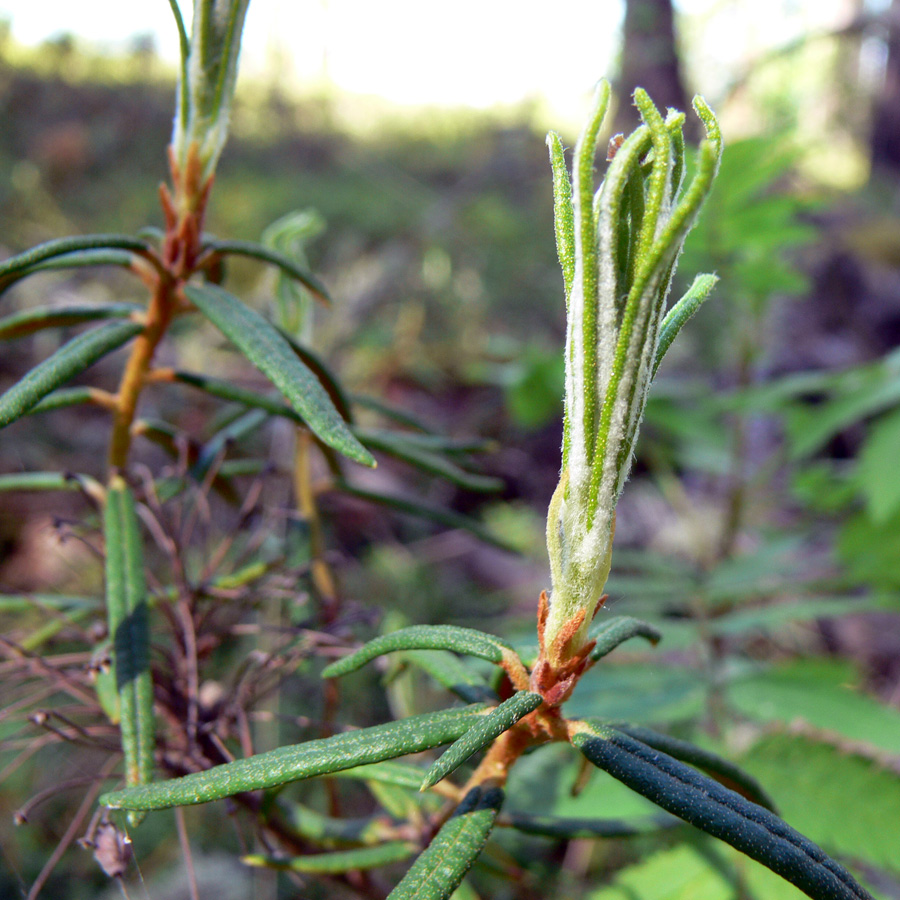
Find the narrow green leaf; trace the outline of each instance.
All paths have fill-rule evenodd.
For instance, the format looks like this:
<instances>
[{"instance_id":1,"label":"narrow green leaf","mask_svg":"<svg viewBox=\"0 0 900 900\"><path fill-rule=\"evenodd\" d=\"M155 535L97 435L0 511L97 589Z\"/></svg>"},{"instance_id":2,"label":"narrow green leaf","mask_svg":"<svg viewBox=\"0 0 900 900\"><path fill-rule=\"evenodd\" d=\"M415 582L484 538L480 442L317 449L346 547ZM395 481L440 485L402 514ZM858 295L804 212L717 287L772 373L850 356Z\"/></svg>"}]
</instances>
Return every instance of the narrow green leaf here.
<instances>
[{"instance_id":1,"label":"narrow green leaf","mask_svg":"<svg viewBox=\"0 0 900 900\"><path fill-rule=\"evenodd\" d=\"M0 397L0 429L19 418L33 408L42 398L86 369L99 359L122 346L142 331L143 325L131 322L111 322L79 335L33 369Z\"/></svg>"},{"instance_id":2,"label":"narrow green leaf","mask_svg":"<svg viewBox=\"0 0 900 900\"><path fill-rule=\"evenodd\" d=\"M597 380L599 376L597 337L598 309L598 253L596 235L596 220L593 207L594 183L594 166L600 130L610 100L610 85L605 79L598 84L591 113L577 141L573 157L572 180L576 256L580 256L581 266L576 274L580 276L579 289L585 302L576 340L580 343L580 353L583 358L579 362L580 373L584 386L583 421L575 429L575 434L583 433L585 443L583 449L589 464L594 460L596 424L599 413L597 406ZM568 445L570 429L567 410L566 415L564 447ZM564 451L564 468L567 462L567 455Z\"/></svg>"},{"instance_id":3,"label":"narrow green leaf","mask_svg":"<svg viewBox=\"0 0 900 900\"><path fill-rule=\"evenodd\" d=\"M46 643L67 627L81 622L89 617L93 617L93 610L87 609L74 609L70 611L58 612L51 618L44 618L43 623L35 630L17 640L17 646L27 653L35 653Z\"/></svg>"},{"instance_id":4,"label":"narrow green leaf","mask_svg":"<svg viewBox=\"0 0 900 900\"><path fill-rule=\"evenodd\" d=\"M319 381L299 358L288 343L267 320L220 287L208 285L203 287L187 286L184 291L192 303L256 366L264 373L289 401L316 435L326 444L350 458L366 465L375 466L374 459L352 434L348 425L340 415Z\"/></svg>"},{"instance_id":5,"label":"narrow green leaf","mask_svg":"<svg viewBox=\"0 0 900 900\"><path fill-rule=\"evenodd\" d=\"M653 149L650 173L645 182L645 206L637 249L638 260L644 260L657 234L657 226L665 201L665 195L670 176L669 165L673 155L671 148L671 134L667 128L664 120L646 91L639 87L634 90L633 99L643 121L650 131Z\"/></svg>"},{"instance_id":6,"label":"narrow green leaf","mask_svg":"<svg viewBox=\"0 0 900 900\"><path fill-rule=\"evenodd\" d=\"M155 244L160 248L165 240L165 231L161 228L154 226L144 226L137 231L137 236L147 241Z\"/></svg>"},{"instance_id":7,"label":"narrow green leaf","mask_svg":"<svg viewBox=\"0 0 900 900\"><path fill-rule=\"evenodd\" d=\"M485 709L482 704L464 708L431 713L296 745L286 746L165 782L113 792L100 798L101 804L113 808L136 809L157 809L208 802L248 791L271 788L294 781L370 764L429 749L455 740L471 727Z\"/></svg>"},{"instance_id":8,"label":"narrow green leaf","mask_svg":"<svg viewBox=\"0 0 900 900\"><path fill-rule=\"evenodd\" d=\"M439 798L435 797L426 798L417 792L396 786L387 784L381 781L367 780L365 784L378 807L383 811L380 820L384 825L384 813L397 821L419 820L423 812L429 809L436 809L440 802Z\"/></svg>"},{"instance_id":9,"label":"narrow green leaf","mask_svg":"<svg viewBox=\"0 0 900 900\"><path fill-rule=\"evenodd\" d=\"M643 822L629 822L617 819L582 819L547 816L535 816L520 814L511 814L506 822L499 822L524 833L565 840L596 837L611 838L622 838L649 834L679 823L676 819L663 818L649 819Z\"/></svg>"},{"instance_id":10,"label":"narrow green leaf","mask_svg":"<svg viewBox=\"0 0 900 900\"><path fill-rule=\"evenodd\" d=\"M327 289L319 279L307 270L297 265L296 261L285 255L262 244L249 241L227 241L207 238L204 242L204 250L210 250L223 255L239 255L257 259L274 265L287 275L301 283L320 300L328 305L331 301Z\"/></svg>"},{"instance_id":11,"label":"narrow green leaf","mask_svg":"<svg viewBox=\"0 0 900 900\"><path fill-rule=\"evenodd\" d=\"M310 370L321 383L341 417L351 424L354 420L350 400L335 375L319 356L283 328L277 329L288 343L293 351Z\"/></svg>"},{"instance_id":12,"label":"narrow green leaf","mask_svg":"<svg viewBox=\"0 0 900 900\"><path fill-rule=\"evenodd\" d=\"M89 476L63 472L23 472L0 476L0 492L13 491L71 491L84 490L86 485L99 487L95 481Z\"/></svg>"},{"instance_id":13,"label":"narrow green leaf","mask_svg":"<svg viewBox=\"0 0 900 900\"><path fill-rule=\"evenodd\" d=\"M574 210L572 200L572 187L565 161L564 149L559 135L551 131L547 136L547 140L553 176L554 218L557 252L564 279L565 296L568 305L575 274Z\"/></svg>"},{"instance_id":14,"label":"narrow green leaf","mask_svg":"<svg viewBox=\"0 0 900 900\"><path fill-rule=\"evenodd\" d=\"M266 471L270 468L269 462L264 459L258 459L249 458L243 459L225 460L219 468L219 473L221 477L226 479L244 476L253 476L258 475Z\"/></svg>"},{"instance_id":15,"label":"narrow green leaf","mask_svg":"<svg viewBox=\"0 0 900 900\"><path fill-rule=\"evenodd\" d=\"M305 424L304 419L292 408L283 402L279 396L272 396L238 386L227 380L180 370L173 373L175 381L195 388L215 397L232 402L240 403L245 406L264 410L272 414L289 419L300 424Z\"/></svg>"},{"instance_id":16,"label":"narrow green leaf","mask_svg":"<svg viewBox=\"0 0 900 900\"><path fill-rule=\"evenodd\" d=\"M174 381L199 389L212 396L252 408L261 409L273 415L285 418L299 424L307 424L297 411L283 401L280 396L276 396L241 387L227 380L177 369L173 374ZM335 383L334 390L328 383L323 382L340 415L347 421L351 421L348 404ZM310 354L300 354L305 363L311 359ZM358 429L353 429L353 433L362 440L362 435ZM316 375L322 380L322 376L319 370L313 369ZM291 344L296 353L297 348Z\"/></svg>"},{"instance_id":17,"label":"narrow green leaf","mask_svg":"<svg viewBox=\"0 0 900 900\"><path fill-rule=\"evenodd\" d=\"M596 640L596 645L590 655L591 660L599 660L624 642L635 637L643 637L655 646L662 639L662 635L653 625L629 616L615 616L601 624L599 629L592 635L592 639Z\"/></svg>"},{"instance_id":18,"label":"narrow green leaf","mask_svg":"<svg viewBox=\"0 0 900 900\"><path fill-rule=\"evenodd\" d=\"M487 746L521 719L539 707L543 701L542 695L528 691L520 691L483 716L473 727L453 743L432 765L426 774L420 789L424 791L436 784L465 762L475 753Z\"/></svg>"},{"instance_id":19,"label":"narrow green leaf","mask_svg":"<svg viewBox=\"0 0 900 900\"><path fill-rule=\"evenodd\" d=\"M466 490L481 492L495 492L503 489L505 483L502 479L470 473L440 455L416 445L416 441L407 441L403 433L356 428L353 433L369 448L382 451L427 473L440 476Z\"/></svg>"},{"instance_id":20,"label":"narrow green leaf","mask_svg":"<svg viewBox=\"0 0 900 900\"><path fill-rule=\"evenodd\" d=\"M773 814L673 758L613 729L587 726L573 737L573 742L590 761L667 811L727 843L776 872L815 900L873 900L843 867L829 857L817 846Z\"/></svg>"},{"instance_id":21,"label":"narrow green leaf","mask_svg":"<svg viewBox=\"0 0 900 900\"><path fill-rule=\"evenodd\" d=\"M96 320L127 318L136 313L141 313L142 307L136 304L125 303L85 304L55 307L42 307L24 310L0 320L0 340L10 340L30 335L40 330L56 327L66 327Z\"/></svg>"},{"instance_id":22,"label":"narrow green leaf","mask_svg":"<svg viewBox=\"0 0 900 900\"><path fill-rule=\"evenodd\" d=\"M354 404L378 413L387 419L417 430L425 434L434 434L433 429L421 420L406 411L386 403L378 398L362 394L353 394L351 398Z\"/></svg>"},{"instance_id":23,"label":"narrow green leaf","mask_svg":"<svg viewBox=\"0 0 900 900\"><path fill-rule=\"evenodd\" d=\"M147 243L133 236L114 234L99 234L64 238L49 241L8 259L0 264L0 292L15 281L31 273L38 265L55 258L67 255L71 257L70 262L78 260L77 254L81 251L130 250L146 255L149 249ZM87 257L92 265L97 257Z\"/></svg>"},{"instance_id":24,"label":"narrow green leaf","mask_svg":"<svg viewBox=\"0 0 900 900\"><path fill-rule=\"evenodd\" d=\"M175 20L179 38L180 61L179 76L179 91L178 112L181 128L186 129L187 123L186 119L189 105L188 87L189 83L188 68L190 53L190 42L183 18L177 0L169 0L169 4Z\"/></svg>"},{"instance_id":25,"label":"narrow green leaf","mask_svg":"<svg viewBox=\"0 0 900 900\"><path fill-rule=\"evenodd\" d=\"M120 478L116 478L108 488L104 516L104 528L106 547L106 597L109 634L112 638L113 663L120 706L120 723L126 780L129 785L145 785L152 776L155 743L147 597L143 566L143 554L134 500L130 490Z\"/></svg>"},{"instance_id":26,"label":"narrow green leaf","mask_svg":"<svg viewBox=\"0 0 900 900\"><path fill-rule=\"evenodd\" d=\"M451 896L449 900L481 900L481 897L476 893L475 889L471 886L470 882L464 879L457 887Z\"/></svg>"},{"instance_id":27,"label":"narrow green leaf","mask_svg":"<svg viewBox=\"0 0 900 900\"><path fill-rule=\"evenodd\" d=\"M413 651L406 651L401 655L404 660L428 673L433 679L468 703L479 702L489 702L496 699L495 694L483 677L472 671L457 657L449 651L437 650Z\"/></svg>"},{"instance_id":28,"label":"narrow green leaf","mask_svg":"<svg viewBox=\"0 0 900 900\"><path fill-rule=\"evenodd\" d=\"M703 771L728 788L740 794L752 802L768 809L777 815L778 813L774 802L759 782L738 766L716 754L687 742L652 730L642 726L619 722L604 723L652 748L689 764Z\"/></svg>"},{"instance_id":29,"label":"narrow green leaf","mask_svg":"<svg viewBox=\"0 0 900 900\"><path fill-rule=\"evenodd\" d=\"M117 266L127 268L131 267L135 258L134 254L123 250L87 250L69 253L47 259L8 275L0 280L0 295L16 283L26 277L36 274L51 271L102 266Z\"/></svg>"},{"instance_id":30,"label":"narrow green leaf","mask_svg":"<svg viewBox=\"0 0 900 900\"><path fill-rule=\"evenodd\" d=\"M365 817L337 816L325 815L305 805L297 803L281 803L280 808L292 831L324 850L339 849L347 846L378 845L389 839L388 833L392 825L379 810L375 815Z\"/></svg>"},{"instance_id":31,"label":"narrow green leaf","mask_svg":"<svg viewBox=\"0 0 900 900\"><path fill-rule=\"evenodd\" d=\"M656 355L651 376L654 378L662 360L677 335L684 326L694 315L709 296L719 279L715 274L701 274L696 276L688 291L669 309L660 327Z\"/></svg>"},{"instance_id":32,"label":"narrow green leaf","mask_svg":"<svg viewBox=\"0 0 900 900\"><path fill-rule=\"evenodd\" d=\"M335 773L334 777L342 777L375 782L417 791L421 784L424 771L421 767L411 763L406 763L394 760L346 769Z\"/></svg>"},{"instance_id":33,"label":"narrow green leaf","mask_svg":"<svg viewBox=\"0 0 900 900\"><path fill-rule=\"evenodd\" d=\"M192 464L192 475L200 481L205 477L211 464L218 458L220 453L234 443L248 436L253 435L266 420L265 411L260 409L253 409L237 416L214 434L201 448L196 459Z\"/></svg>"},{"instance_id":34,"label":"narrow green leaf","mask_svg":"<svg viewBox=\"0 0 900 900\"><path fill-rule=\"evenodd\" d=\"M54 610L95 610L100 603L96 598L79 596L47 594L0 594L0 612L9 613L19 613L43 609ZM421 781L422 773L420 769L412 788L417 789Z\"/></svg>"},{"instance_id":35,"label":"narrow green leaf","mask_svg":"<svg viewBox=\"0 0 900 900\"><path fill-rule=\"evenodd\" d=\"M355 433L362 440L367 441L371 438L397 439L419 449L449 455L461 455L473 453L487 453L497 448L497 443L491 439L477 438L454 438L437 434L427 434L417 431L405 430L401 432L370 428L357 428Z\"/></svg>"},{"instance_id":36,"label":"narrow green leaf","mask_svg":"<svg viewBox=\"0 0 900 900\"><path fill-rule=\"evenodd\" d=\"M491 832L504 798L501 789L475 787L468 793L451 818L446 821L428 847L416 861L403 879L388 896L388 900L447 900L479 856Z\"/></svg>"},{"instance_id":37,"label":"narrow green leaf","mask_svg":"<svg viewBox=\"0 0 900 900\"><path fill-rule=\"evenodd\" d=\"M473 629L446 625L429 626L422 625L408 627L374 639L353 653L327 666L322 673L323 678L339 677L360 668L370 661L384 654L404 650L448 650L484 659L494 663L500 663L506 653L513 652L511 646L499 638Z\"/></svg>"},{"instance_id":38,"label":"narrow green leaf","mask_svg":"<svg viewBox=\"0 0 900 900\"><path fill-rule=\"evenodd\" d=\"M134 263L135 253L126 250L108 249L90 249L56 256L38 263L26 270L22 275L30 275L37 272L106 266L130 267Z\"/></svg>"},{"instance_id":39,"label":"narrow green leaf","mask_svg":"<svg viewBox=\"0 0 900 900\"><path fill-rule=\"evenodd\" d=\"M396 510L403 513L448 527L467 531L487 543L510 552L516 552L515 548L476 520L472 518L441 507L432 505L413 498L391 495L351 485L345 481L336 481L335 489L344 494Z\"/></svg>"},{"instance_id":40,"label":"narrow green leaf","mask_svg":"<svg viewBox=\"0 0 900 900\"><path fill-rule=\"evenodd\" d=\"M47 395L29 411L29 415L39 414L78 405L94 403L96 399L96 389L88 387L75 387L56 390Z\"/></svg>"},{"instance_id":41,"label":"narrow green leaf","mask_svg":"<svg viewBox=\"0 0 900 900\"><path fill-rule=\"evenodd\" d=\"M410 842L400 841L392 841L376 846L283 859L258 855L249 855L242 858L243 863L252 866L314 874L339 874L354 870L365 870L392 864L406 859L415 852L416 846Z\"/></svg>"}]
</instances>

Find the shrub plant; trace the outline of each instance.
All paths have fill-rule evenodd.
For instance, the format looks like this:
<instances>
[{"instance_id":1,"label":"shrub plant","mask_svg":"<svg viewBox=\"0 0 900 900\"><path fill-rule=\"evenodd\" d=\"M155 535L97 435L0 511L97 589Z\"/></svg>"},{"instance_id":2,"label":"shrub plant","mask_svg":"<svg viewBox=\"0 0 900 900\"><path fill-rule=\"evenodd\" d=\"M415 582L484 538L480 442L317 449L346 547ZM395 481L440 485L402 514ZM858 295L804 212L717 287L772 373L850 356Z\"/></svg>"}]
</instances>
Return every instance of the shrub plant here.
<instances>
[{"instance_id":1,"label":"shrub plant","mask_svg":"<svg viewBox=\"0 0 900 900\"><path fill-rule=\"evenodd\" d=\"M717 119L701 97L693 105L706 130L692 178L686 178L682 112L660 113L642 89L633 97L644 122L633 134L610 141L606 174L597 188L594 168L610 91L602 81L568 170L560 137L548 136L555 201L555 229L567 311L565 410L561 476L546 518L552 589L538 600L536 653L519 652L501 637L462 627L419 625L388 632L326 666L322 677L335 680L386 654L403 653L465 704L229 760L205 728L197 695L201 639L208 638L212 604L228 587L253 585L258 562L218 580L208 566L198 583L187 576L148 588L141 520L153 524L160 486L141 481L131 450L138 435L176 444L165 424L139 419L138 408L146 389L178 383L239 405L244 415L225 426L222 438L256 427L264 416L284 417L297 425L296 500L310 524L310 567L324 622L335 616L333 585L320 554L308 451L319 448L338 483L355 495L392 502L346 483L341 459L373 466L372 449L401 457L423 469L475 488L491 487L447 456L462 449L429 434L364 430L353 423L353 405L332 373L290 331L273 324L223 287L224 260L237 254L277 267L284 293L327 300L326 288L293 256L266 245L216 239L204 232L204 219L228 126L247 0L196 0L190 36L172 0L181 39L182 65L169 165L172 182L160 190L165 226L161 232L64 238L41 245L0 264L0 288L50 269L114 264L132 271L147 287L147 305L113 304L27 310L0 321L0 334L9 339L48 328L104 321L65 344L0 396L0 426L26 415L86 403L107 409L111 419L105 480L39 472L6 477L2 487L81 488L100 508L105 549L105 604L109 651L96 664L96 686L104 711L120 733L123 787L100 796L101 809L128 811L120 827L104 811L91 839L106 870L119 875L125 866L126 830L137 827L149 811L232 798L257 814L271 851L244 857L252 865L333 878L367 896L381 896L379 885L359 873L409 860L413 862L390 893L391 898L447 898L458 890L498 824L526 833L565 837L629 834L629 826L601 818L576 820L502 811L509 774L524 757L561 743L669 813L660 828L677 818L735 847L818 900L869 897L846 869L778 817L762 786L732 763L692 744L625 722L565 716L565 703L605 656L629 639L661 640L656 627L629 616L598 617L611 564L617 502L626 482L650 385L668 346L714 287L716 277L700 274L680 300L668 307L668 296L683 243L713 185L723 148ZM280 396L256 393L210 375L159 366L157 350L179 319L197 314L209 321L277 388ZM357 779L367 784L389 814L360 829L355 821L300 812L282 801L282 786L314 777ZM95 362L124 346L128 351L116 392L65 385ZM239 471L214 460L219 442L187 456L193 476L228 494ZM160 651L186 664L188 689L181 690L152 660ZM393 789L416 789L426 795L419 803L390 801ZM448 745L429 765L396 760ZM480 660L494 667L489 678L457 656ZM171 632L165 649L153 646L163 622ZM169 495L185 490L178 478L163 486ZM157 543L167 547L165 529L156 528ZM157 769L178 777L156 780Z\"/></svg>"}]
</instances>

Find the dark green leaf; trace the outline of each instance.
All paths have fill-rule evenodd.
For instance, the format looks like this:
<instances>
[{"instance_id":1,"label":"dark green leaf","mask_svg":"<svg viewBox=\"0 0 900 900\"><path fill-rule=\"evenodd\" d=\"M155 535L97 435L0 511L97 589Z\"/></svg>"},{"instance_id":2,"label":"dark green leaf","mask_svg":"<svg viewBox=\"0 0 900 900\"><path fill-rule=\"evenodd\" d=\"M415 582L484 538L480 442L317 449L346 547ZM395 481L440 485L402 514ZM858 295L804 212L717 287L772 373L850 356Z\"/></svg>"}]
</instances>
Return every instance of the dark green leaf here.
<instances>
[{"instance_id":1,"label":"dark green leaf","mask_svg":"<svg viewBox=\"0 0 900 900\"><path fill-rule=\"evenodd\" d=\"M451 818L446 821L428 847L416 861L403 879L389 895L388 900L447 900L480 854L492 830L503 799L503 793L500 789L475 787L466 796Z\"/></svg>"},{"instance_id":2,"label":"dark green leaf","mask_svg":"<svg viewBox=\"0 0 900 900\"><path fill-rule=\"evenodd\" d=\"M494 663L500 663L505 655L513 653L511 646L495 636L472 629L446 625L429 626L421 625L401 629L374 639L353 653L327 666L322 673L323 678L339 677L355 670L381 655L402 650L448 650L484 659Z\"/></svg>"},{"instance_id":3,"label":"dark green leaf","mask_svg":"<svg viewBox=\"0 0 900 900\"><path fill-rule=\"evenodd\" d=\"M885 754L881 763L858 755L856 745L834 741L834 735L826 735L820 740L798 734L769 733L742 758L742 764L765 781L778 800L786 818L831 852L900 875L900 794L900 775L890 764L890 757Z\"/></svg>"},{"instance_id":4,"label":"dark green leaf","mask_svg":"<svg viewBox=\"0 0 900 900\"><path fill-rule=\"evenodd\" d=\"M441 711L273 750L165 782L110 793L100 798L101 804L114 808L137 809L158 809L206 802L249 791L274 787L294 781L378 762L421 751L454 741L472 726L485 709L482 704L461 709Z\"/></svg>"},{"instance_id":5,"label":"dark green leaf","mask_svg":"<svg viewBox=\"0 0 900 900\"><path fill-rule=\"evenodd\" d=\"M32 370L0 397L0 428L10 424L33 408L42 398L86 369L99 359L122 346L142 331L143 325L131 322L123 323L115 322L106 324L78 336Z\"/></svg>"},{"instance_id":6,"label":"dark green leaf","mask_svg":"<svg viewBox=\"0 0 900 900\"><path fill-rule=\"evenodd\" d=\"M39 273L71 269L104 266L132 267L135 257L131 252L116 250L87 250L63 255L51 258L19 271L0 280L0 295L23 278Z\"/></svg>"},{"instance_id":7,"label":"dark green leaf","mask_svg":"<svg viewBox=\"0 0 900 900\"><path fill-rule=\"evenodd\" d=\"M229 381L209 376L183 371L175 371L173 375L176 382L188 385L218 398L241 404L248 407L261 409L274 415L290 419L303 425L304 420L296 411L282 401L279 396L271 396L238 386Z\"/></svg>"},{"instance_id":8,"label":"dark green leaf","mask_svg":"<svg viewBox=\"0 0 900 900\"><path fill-rule=\"evenodd\" d=\"M216 286L186 286L185 293L203 314L256 366L265 374L290 402L310 428L322 441L350 458L367 465L375 465L374 460L354 436L318 380L292 349L290 345L267 320L226 291Z\"/></svg>"},{"instance_id":9,"label":"dark green leaf","mask_svg":"<svg viewBox=\"0 0 900 900\"><path fill-rule=\"evenodd\" d=\"M619 838L645 835L679 823L676 819L663 818L632 822L614 819L579 819L548 816L534 816L519 814L511 814L508 818L508 825L523 833L565 840L599 837L608 838Z\"/></svg>"},{"instance_id":10,"label":"dark green leaf","mask_svg":"<svg viewBox=\"0 0 900 900\"><path fill-rule=\"evenodd\" d=\"M283 402L280 395L265 394L239 386L230 381L209 376L180 370L175 370L172 375L175 381L199 389L212 396L252 408L261 409L273 415L285 418L299 424L306 424L303 418L290 406ZM335 405L343 417L350 421L345 411L346 406L341 399ZM326 385L329 394L334 401L335 393ZM353 428L354 433L359 437L358 430ZM343 395L337 395L340 399Z\"/></svg>"},{"instance_id":11,"label":"dark green leaf","mask_svg":"<svg viewBox=\"0 0 900 900\"><path fill-rule=\"evenodd\" d=\"M483 541L510 552L516 552L514 548L475 519L442 507L432 505L416 499L386 494L352 485L344 481L337 481L334 488L344 494L399 511L446 527L468 531Z\"/></svg>"},{"instance_id":12,"label":"dark green leaf","mask_svg":"<svg viewBox=\"0 0 900 900\"><path fill-rule=\"evenodd\" d=\"M538 693L527 691L520 691L483 716L473 727L453 743L432 765L425 776L420 789L425 790L436 784L465 762L475 753L487 746L521 719L539 707L543 701L543 697Z\"/></svg>"},{"instance_id":13,"label":"dark green leaf","mask_svg":"<svg viewBox=\"0 0 900 900\"><path fill-rule=\"evenodd\" d=\"M590 658L595 661L600 659L609 653L622 643L634 637L640 637L644 638L654 645L662 639L662 635L653 625L629 616L616 616L604 622L591 636L596 641L596 645L590 654Z\"/></svg>"},{"instance_id":14,"label":"dark green leaf","mask_svg":"<svg viewBox=\"0 0 900 900\"><path fill-rule=\"evenodd\" d=\"M0 340L10 340L29 335L43 329L57 327L66 327L96 320L127 318L142 311L142 307L136 304L124 303L98 305L74 305L62 307L43 307L25 310L0 320Z\"/></svg>"},{"instance_id":15,"label":"dark green leaf","mask_svg":"<svg viewBox=\"0 0 900 900\"><path fill-rule=\"evenodd\" d=\"M671 757L611 728L586 727L574 736L573 742L590 761L664 809L702 830L722 840L776 872L815 900L871 900L870 896L841 865L831 859L817 846L771 813Z\"/></svg>"},{"instance_id":16,"label":"dark green leaf","mask_svg":"<svg viewBox=\"0 0 900 900\"><path fill-rule=\"evenodd\" d=\"M280 807L293 832L313 843L321 849L336 849L340 846L352 845L352 846L381 844L388 839L386 835L391 826L381 812L369 817L331 816L325 815L307 806L297 803L286 804L282 803Z\"/></svg>"},{"instance_id":17,"label":"dark green leaf","mask_svg":"<svg viewBox=\"0 0 900 900\"><path fill-rule=\"evenodd\" d=\"M226 241L214 239L206 239L204 243L204 250L210 250L223 255L239 255L257 259L274 265L290 277L298 281L311 291L317 298L326 303L331 303L327 290L320 280L308 271L302 268L291 258L261 244L249 241Z\"/></svg>"},{"instance_id":18,"label":"dark green leaf","mask_svg":"<svg viewBox=\"0 0 900 900\"><path fill-rule=\"evenodd\" d=\"M60 257L68 256L70 265L89 265L107 263L111 260L100 254L91 254L90 251L129 250L146 255L149 249L148 245L142 240L127 235L107 234L98 234L64 238L47 242L6 260L0 266L0 293L15 281L35 271L47 261ZM89 251L82 256L81 251Z\"/></svg>"},{"instance_id":19,"label":"dark green leaf","mask_svg":"<svg viewBox=\"0 0 900 900\"><path fill-rule=\"evenodd\" d=\"M415 429L425 434L433 434L433 429L416 417L404 410L392 406L377 398L361 394L353 394L351 398L354 404L378 413L387 419L410 428Z\"/></svg>"},{"instance_id":20,"label":"dark green leaf","mask_svg":"<svg viewBox=\"0 0 900 900\"><path fill-rule=\"evenodd\" d=\"M129 785L144 785L152 775L155 744L147 598L143 566L143 553L134 502L130 489L118 478L108 487L104 517L104 529L106 545L106 595L108 628L113 644L113 664L120 707L120 723L126 780Z\"/></svg>"},{"instance_id":21,"label":"dark green leaf","mask_svg":"<svg viewBox=\"0 0 900 900\"><path fill-rule=\"evenodd\" d=\"M383 436L388 439L397 439L418 449L449 455L457 455L475 453L486 453L496 449L496 442L489 439L473 438L455 438L434 434L425 434L421 432L405 430L400 432L380 429L364 429L356 429L361 440L368 440L370 436L378 437Z\"/></svg>"},{"instance_id":22,"label":"dark green leaf","mask_svg":"<svg viewBox=\"0 0 900 900\"><path fill-rule=\"evenodd\" d=\"M682 740L657 732L645 727L626 723L615 722L608 724L617 730L653 748L691 765L705 772L721 784L777 814L774 802L758 781L733 763L709 751Z\"/></svg>"},{"instance_id":23,"label":"dark green leaf","mask_svg":"<svg viewBox=\"0 0 900 900\"><path fill-rule=\"evenodd\" d=\"M283 859L258 855L250 855L242 858L243 863L253 866L315 874L339 874L354 870L366 870L402 861L412 855L416 848L413 843L401 841L394 841L375 846Z\"/></svg>"},{"instance_id":24,"label":"dark green leaf","mask_svg":"<svg viewBox=\"0 0 900 900\"><path fill-rule=\"evenodd\" d=\"M388 432L380 430L356 428L353 433L369 448L383 452L428 473L442 477L466 490L485 492L495 492L503 489L504 483L502 479L470 473L438 454L417 446L415 441L406 441L406 435L400 432Z\"/></svg>"}]
</instances>

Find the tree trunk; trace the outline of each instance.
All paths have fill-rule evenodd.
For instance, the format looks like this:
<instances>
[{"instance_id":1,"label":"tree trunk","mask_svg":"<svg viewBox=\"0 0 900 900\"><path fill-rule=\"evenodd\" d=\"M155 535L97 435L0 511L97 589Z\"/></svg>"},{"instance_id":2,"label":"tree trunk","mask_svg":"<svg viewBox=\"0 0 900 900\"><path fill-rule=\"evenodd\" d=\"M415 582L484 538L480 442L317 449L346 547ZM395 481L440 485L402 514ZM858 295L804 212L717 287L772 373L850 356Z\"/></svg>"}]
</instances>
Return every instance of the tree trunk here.
<instances>
[{"instance_id":1,"label":"tree trunk","mask_svg":"<svg viewBox=\"0 0 900 900\"><path fill-rule=\"evenodd\" d=\"M662 111L669 107L687 111L687 98L682 81L675 32L672 0L627 0L624 24L622 62L616 85L619 104L616 113L614 127L616 132L630 133L639 123L639 117L630 99L636 86L643 87ZM692 117L688 117L687 127L689 137L695 126Z\"/></svg>"}]
</instances>

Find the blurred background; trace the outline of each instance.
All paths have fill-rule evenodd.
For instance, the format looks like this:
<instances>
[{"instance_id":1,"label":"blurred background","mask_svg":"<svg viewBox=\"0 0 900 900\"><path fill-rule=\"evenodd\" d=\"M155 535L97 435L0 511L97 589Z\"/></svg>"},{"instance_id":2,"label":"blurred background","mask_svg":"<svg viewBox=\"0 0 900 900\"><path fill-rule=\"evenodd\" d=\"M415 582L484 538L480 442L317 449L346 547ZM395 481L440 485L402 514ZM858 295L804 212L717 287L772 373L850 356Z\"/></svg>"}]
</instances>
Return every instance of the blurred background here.
<instances>
[{"instance_id":1,"label":"blurred background","mask_svg":"<svg viewBox=\"0 0 900 900\"><path fill-rule=\"evenodd\" d=\"M372 595L407 621L465 623L529 641L537 594L549 581L542 529L546 506L558 478L565 308L553 237L551 183L544 136L551 127L572 147L595 80L610 77L617 99L608 134L636 126L630 92L641 84L659 105L688 109L693 93L702 93L721 118L727 144L720 178L681 259L676 294L701 270L719 274L717 291L679 338L659 373L619 513L609 609L660 623L666 639L652 654L630 649L572 699L571 711L646 721L726 749L769 786L789 821L863 872L877 896L900 898L900 145L900 0L561 0L549 11L538 4L252 0L232 134L219 168L208 227L216 235L256 240L271 223L299 210L305 215L300 249L331 290L336 306L306 324L313 345L349 387L407 410L443 434L490 439L479 470L504 481L500 492L482 495L387 463L367 486L396 487L479 525L469 531L375 510L341 495L325 499L340 591L363 608ZM0 2L0 257L69 233L126 231L161 223L157 196L172 121L177 43L167 4L55 3ZM694 844L521 846L509 841L510 859L527 858L537 869L510 884L481 875L484 896L532 897L562 867L569 896L598 899L706 896L792 897L798 893L744 868L741 894ZM74 497L0 493L0 592L99 589L91 549L66 535L79 506ZM0 474L60 467L99 475L106 431L91 414L65 412L23 420L0 434ZM7 311L76 299L138 300L131 282L80 271L26 280L6 297ZM574 815L590 815L602 788L570 797L571 762L535 759L522 801ZM42 833L5 838L10 892L19 891L60 835L49 822ZM56 349L58 337L44 333L6 345L0 357L0 389ZM153 411L190 434L210 426L210 405L162 390ZM210 350L187 328L169 353L233 377L252 378L225 350ZM234 263L228 279L263 309L274 309L273 284L255 266ZM397 677L389 690L394 713L420 710L422 686ZM22 784L0 782L0 837L22 800ZM285 437L276 428L245 436L257 453L277 459ZM601 795L606 815L631 814L637 801L614 791ZM479 541L482 527L515 548L515 554ZM52 897L96 896L59 882ZM150 445L138 455L153 470L163 457ZM685 873L683 893L665 893L675 871ZM688 142L699 139L697 121L688 116Z\"/></svg>"}]
</instances>

